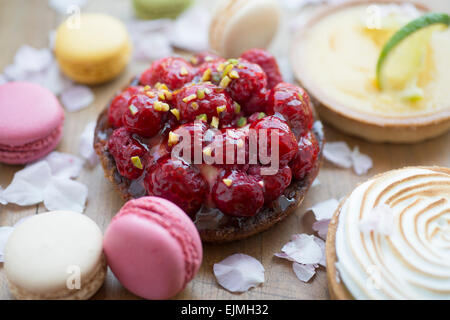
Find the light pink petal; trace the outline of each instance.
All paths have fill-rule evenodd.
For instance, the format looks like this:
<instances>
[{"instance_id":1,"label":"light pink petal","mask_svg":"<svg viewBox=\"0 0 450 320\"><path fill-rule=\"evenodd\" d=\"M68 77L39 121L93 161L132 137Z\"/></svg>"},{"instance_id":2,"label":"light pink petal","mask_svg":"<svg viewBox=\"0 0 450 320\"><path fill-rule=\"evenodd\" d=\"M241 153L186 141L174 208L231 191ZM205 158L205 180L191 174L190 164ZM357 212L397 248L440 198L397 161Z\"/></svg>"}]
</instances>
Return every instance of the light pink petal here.
<instances>
[{"instance_id":1,"label":"light pink petal","mask_svg":"<svg viewBox=\"0 0 450 320\"><path fill-rule=\"evenodd\" d=\"M85 159L91 167L95 166L99 163L99 159L93 147L96 122L92 121L93 122L88 123L82 133L80 137L79 148L79 152L81 156Z\"/></svg>"},{"instance_id":2,"label":"light pink petal","mask_svg":"<svg viewBox=\"0 0 450 320\"><path fill-rule=\"evenodd\" d=\"M293 270L299 280L303 282L308 282L315 274L315 269L313 265L307 264L302 264L295 262L293 264Z\"/></svg>"},{"instance_id":3,"label":"light pink petal","mask_svg":"<svg viewBox=\"0 0 450 320\"><path fill-rule=\"evenodd\" d=\"M14 229L13 227L7 226L3 226L5 227L0 227L0 262L4 262L4 248L8 240Z\"/></svg>"},{"instance_id":4,"label":"light pink petal","mask_svg":"<svg viewBox=\"0 0 450 320\"><path fill-rule=\"evenodd\" d=\"M182 14L175 22L171 30L169 37L171 44L176 47L186 50L196 52L208 50L209 46L208 35L209 24L211 16L210 10L201 5L194 5Z\"/></svg>"},{"instance_id":5,"label":"light pink petal","mask_svg":"<svg viewBox=\"0 0 450 320\"><path fill-rule=\"evenodd\" d=\"M4 84L4 83L8 82L8 81L5 75L1 74L0 75L0 85Z\"/></svg>"},{"instance_id":6,"label":"light pink petal","mask_svg":"<svg viewBox=\"0 0 450 320\"><path fill-rule=\"evenodd\" d=\"M352 165L352 161L351 156L352 152L349 147L345 142L329 142L325 144L323 154L325 159L331 162L337 166L344 168L350 168Z\"/></svg>"},{"instance_id":7,"label":"light pink petal","mask_svg":"<svg viewBox=\"0 0 450 320\"><path fill-rule=\"evenodd\" d=\"M62 74L56 61L54 61L45 71L34 75L34 79L33 81L45 87L51 91L56 95L59 95L73 85L73 82Z\"/></svg>"},{"instance_id":8,"label":"light pink petal","mask_svg":"<svg viewBox=\"0 0 450 320\"><path fill-rule=\"evenodd\" d=\"M373 162L371 158L367 155L360 153L358 147L355 147L351 155L352 160L353 164L353 168L356 174L358 175L362 175L367 173L372 167L373 166Z\"/></svg>"},{"instance_id":9,"label":"light pink petal","mask_svg":"<svg viewBox=\"0 0 450 320\"><path fill-rule=\"evenodd\" d=\"M88 86L75 85L62 92L60 97L62 102L65 107L69 112L73 112L78 111L89 106L94 100L94 95L92 91Z\"/></svg>"},{"instance_id":10,"label":"light pink petal","mask_svg":"<svg viewBox=\"0 0 450 320\"><path fill-rule=\"evenodd\" d=\"M166 35L156 32L148 34L145 34L145 37L141 38L134 42L134 51L133 53L134 59L139 60L146 61L150 60L151 61L173 55L173 51L171 46L169 40Z\"/></svg>"},{"instance_id":11,"label":"light pink petal","mask_svg":"<svg viewBox=\"0 0 450 320\"><path fill-rule=\"evenodd\" d=\"M243 254L233 254L222 261L213 265L214 274L219 284L230 292L244 292L264 282L264 268L260 262L253 257Z\"/></svg>"},{"instance_id":12,"label":"light pink petal","mask_svg":"<svg viewBox=\"0 0 450 320\"><path fill-rule=\"evenodd\" d=\"M88 192L88 188L86 186L79 182L64 178L53 177L44 191L44 204L48 211L63 210L67 210L82 213L84 210Z\"/></svg>"},{"instance_id":13,"label":"light pink petal","mask_svg":"<svg viewBox=\"0 0 450 320\"><path fill-rule=\"evenodd\" d=\"M321 260L322 256L322 252L319 246L314 240L315 237L313 235L301 234L293 236L293 241L289 242L282 248L282 252L289 256L289 258L293 261L304 264L316 264Z\"/></svg>"},{"instance_id":14,"label":"light pink petal","mask_svg":"<svg viewBox=\"0 0 450 320\"><path fill-rule=\"evenodd\" d=\"M51 179L51 170L47 161L41 161L26 167L15 174L12 182L2 193L3 199L10 203L13 203L18 205L25 206L36 204L42 202L44 198L44 191Z\"/></svg>"},{"instance_id":15,"label":"light pink petal","mask_svg":"<svg viewBox=\"0 0 450 320\"><path fill-rule=\"evenodd\" d=\"M26 80L28 75L27 71L25 70L20 66L16 64L12 64L7 66L3 69L4 75L9 81L17 81Z\"/></svg>"},{"instance_id":16,"label":"light pink petal","mask_svg":"<svg viewBox=\"0 0 450 320\"><path fill-rule=\"evenodd\" d=\"M2 205L6 205L8 203L3 197L3 193L4 189L0 186L0 204Z\"/></svg>"},{"instance_id":17,"label":"light pink petal","mask_svg":"<svg viewBox=\"0 0 450 320\"><path fill-rule=\"evenodd\" d=\"M314 237L314 240L319 247L320 247L322 254L322 256L318 264L324 267L326 267L326 255L325 250L326 248L325 241L317 237Z\"/></svg>"},{"instance_id":18,"label":"light pink petal","mask_svg":"<svg viewBox=\"0 0 450 320\"><path fill-rule=\"evenodd\" d=\"M393 232L394 218L394 214L392 210L389 206L385 204L381 204L371 210L366 216L362 218L359 224L360 231L364 233L368 233L372 231L384 235L389 235Z\"/></svg>"},{"instance_id":19,"label":"light pink petal","mask_svg":"<svg viewBox=\"0 0 450 320\"><path fill-rule=\"evenodd\" d=\"M317 177L313 182L311 186L312 187L316 187L321 185L321 183L319 179Z\"/></svg>"},{"instance_id":20,"label":"light pink petal","mask_svg":"<svg viewBox=\"0 0 450 320\"><path fill-rule=\"evenodd\" d=\"M173 21L169 19L143 20L134 19L136 20L131 20L127 23L127 27L129 31L131 37L137 40L141 36L146 34L153 33L157 31L161 33L164 33L169 30L170 26L172 25Z\"/></svg>"},{"instance_id":21,"label":"light pink petal","mask_svg":"<svg viewBox=\"0 0 450 320\"><path fill-rule=\"evenodd\" d=\"M329 219L322 219L324 220L320 220L313 223L312 228L313 230L317 232L319 236L323 239L326 239L327 234L328 230L328 226L331 220Z\"/></svg>"},{"instance_id":22,"label":"light pink petal","mask_svg":"<svg viewBox=\"0 0 450 320\"><path fill-rule=\"evenodd\" d=\"M333 198L332 198L325 201L320 202L308 209L309 212L309 210L313 211L316 220L318 221L326 219L331 219L334 213L339 205L339 201Z\"/></svg>"},{"instance_id":23,"label":"light pink petal","mask_svg":"<svg viewBox=\"0 0 450 320\"><path fill-rule=\"evenodd\" d=\"M53 60L53 56L51 52L48 48L38 49L32 47L27 45L22 45L16 53L14 61L15 65L28 72L39 72L45 70L50 65Z\"/></svg>"},{"instance_id":24,"label":"light pink petal","mask_svg":"<svg viewBox=\"0 0 450 320\"><path fill-rule=\"evenodd\" d=\"M45 159L48 163L51 169L52 175L57 177L66 178L77 178L81 171L83 164L83 160L71 154L54 151L48 155Z\"/></svg>"},{"instance_id":25,"label":"light pink petal","mask_svg":"<svg viewBox=\"0 0 450 320\"><path fill-rule=\"evenodd\" d=\"M66 14L71 13L67 11L70 9L74 6L79 8L81 9L87 2L87 0L48 0L48 4L51 8L59 13L64 14Z\"/></svg>"}]
</instances>

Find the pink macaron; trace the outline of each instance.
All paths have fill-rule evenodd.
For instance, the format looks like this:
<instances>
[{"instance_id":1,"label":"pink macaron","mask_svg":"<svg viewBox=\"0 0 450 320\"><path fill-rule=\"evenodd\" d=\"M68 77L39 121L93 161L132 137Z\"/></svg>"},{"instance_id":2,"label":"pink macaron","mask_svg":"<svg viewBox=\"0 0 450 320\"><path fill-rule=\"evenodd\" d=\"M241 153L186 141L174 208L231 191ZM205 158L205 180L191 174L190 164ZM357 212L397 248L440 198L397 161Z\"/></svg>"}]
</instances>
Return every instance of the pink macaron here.
<instances>
[{"instance_id":1,"label":"pink macaron","mask_svg":"<svg viewBox=\"0 0 450 320\"><path fill-rule=\"evenodd\" d=\"M108 264L114 274L124 287L136 295L148 299L157 300L171 298L184 289L188 282L193 279L202 262L202 247L200 237L194 224L184 211L170 201L157 197L143 197L127 202L112 220L105 233L103 245Z\"/></svg>"},{"instance_id":2,"label":"pink macaron","mask_svg":"<svg viewBox=\"0 0 450 320\"><path fill-rule=\"evenodd\" d=\"M64 112L56 97L47 89L37 84L24 82L10 82L0 86L0 162L11 164L24 164L32 162L45 156L56 148L61 139L64 120Z\"/></svg>"}]
</instances>

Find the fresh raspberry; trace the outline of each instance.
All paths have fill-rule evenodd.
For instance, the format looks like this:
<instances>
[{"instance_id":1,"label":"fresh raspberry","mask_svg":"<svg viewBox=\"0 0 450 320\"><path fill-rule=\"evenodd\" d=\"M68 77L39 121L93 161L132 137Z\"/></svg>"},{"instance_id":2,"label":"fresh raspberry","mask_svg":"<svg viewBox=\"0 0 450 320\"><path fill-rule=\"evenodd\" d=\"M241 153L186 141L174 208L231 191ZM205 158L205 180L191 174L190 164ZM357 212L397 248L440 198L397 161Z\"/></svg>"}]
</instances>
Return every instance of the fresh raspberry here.
<instances>
[{"instance_id":1,"label":"fresh raspberry","mask_svg":"<svg viewBox=\"0 0 450 320\"><path fill-rule=\"evenodd\" d=\"M128 107L123 116L123 124L129 131L140 135L143 137L153 137L161 128L166 112L155 110L155 103L160 104L166 101L160 101L160 99L157 92L149 91L145 94L140 94L136 95L130 99Z\"/></svg>"},{"instance_id":2,"label":"fresh raspberry","mask_svg":"<svg viewBox=\"0 0 450 320\"><path fill-rule=\"evenodd\" d=\"M268 101L270 93L270 91L265 88L264 88L257 92L243 105L243 110L246 115L250 115L255 113L256 112L267 112Z\"/></svg>"},{"instance_id":3,"label":"fresh raspberry","mask_svg":"<svg viewBox=\"0 0 450 320\"><path fill-rule=\"evenodd\" d=\"M206 62L212 62L217 60L222 59L222 58L213 53L206 51L196 54L191 60L191 62L193 66L199 66Z\"/></svg>"},{"instance_id":4,"label":"fresh raspberry","mask_svg":"<svg viewBox=\"0 0 450 320\"><path fill-rule=\"evenodd\" d=\"M153 86L158 83L165 84L170 90L175 90L180 88L187 83L191 82L195 75L195 68L182 58L174 57L168 57L153 62L149 69L148 69L141 75L140 82L143 85L148 85Z\"/></svg>"},{"instance_id":5,"label":"fresh raspberry","mask_svg":"<svg viewBox=\"0 0 450 320\"><path fill-rule=\"evenodd\" d=\"M172 157L183 157L184 161L190 164L194 163L195 157L195 149L197 149L199 154L197 157L200 161L202 159L203 155L202 151L205 144L204 137L208 127L204 122L199 121L195 121L180 126L171 132L176 135L178 142L175 144L181 147L181 143L182 144L190 145L191 152L189 156L182 151L178 155L173 154ZM175 145L170 145L169 148L171 151ZM184 139L188 137L189 141L184 143Z\"/></svg>"},{"instance_id":6,"label":"fresh raspberry","mask_svg":"<svg viewBox=\"0 0 450 320\"><path fill-rule=\"evenodd\" d=\"M309 97L305 90L292 84L284 83L280 83L272 89L269 97L268 108L268 113L270 114L279 113L286 119L297 138L301 136L312 128L313 122L313 115Z\"/></svg>"},{"instance_id":7,"label":"fresh raspberry","mask_svg":"<svg viewBox=\"0 0 450 320\"><path fill-rule=\"evenodd\" d=\"M115 130L108 140L107 147L110 153L115 160L116 166L120 174L124 177L130 179L136 179L143 173L147 160L147 150L137 141L133 138L131 133L127 131L125 127L120 128Z\"/></svg>"},{"instance_id":8,"label":"fresh raspberry","mask_svg":"<svg viewBox=\"0 0 450 320\"><path fill-rule=\"evenodd\" d=\"M313 167L317 159L320 150L319 145L314 134L310 131L309 131L299 139L298 147L299 146L298 152L290 164L294 178L299 179L303 179L307 174Z\"/></svg>"},{"instance_id":9,"label":"fresh raspberry","mask_svg":"<svg viewBox=\"0 0 450 320\"><path fill-rule=\"evenodd\" d=\"M274 56L265 50L259 49L250 49L242 54L241 58L248 60L249 62L257 64L263 69L267 76L267 88L270 89L279 83L283 81L283 79L276 60Z\"/></svg>"},{"instance_id":10,"label":"fresh raspberry","mask_svg":"<svg viewBox=\"0 0 450 320\"><path fill-rule=\"evenodd\" d=\"M148 171L144 179L144 184L148 194L161 197L170 200L176 204L192 217L200 208L207 195L208 190L208 186L202 175L197 167L189 165L183 161L178 159L173 159L169 156L161 159L152 169Z\"/></svg>"},{"instance_id":11,"label":"fresh raspberry","mask_svg":"<svg viewBox=\"0 0 450 320\"><path fill-rule=\"evenodd\" d=\"M224 214L241 217L248 217L256 215L263 205L264 201L263 189L253 177L247 175L246 173L238 171L229 171L219 177L212 191L212 198L216 205Z\"/></svg>"},{"instance_id":12,"label":"fresh raspberry","mask_svg":"<svg viewBox=\"0 0 450 320\"><path fill-rule=\"evenodd\" d=\"M227 75L231 80L227 86L226 86L233 100L234 100L243 106L255 95L261 92L261 90L267 86L267 78L265 73L259 65L251 63L243 59L238 59L238 63L233 68ZM232 72L236 72L238 78L233 78ZM222 76L221 83L224 83Z\"/></svg>"},{"instance_id":13,"label":"fresh raspberry","mask_svg":"<svg viewBox=\"0 0 450 320\"><path fill-rule=\"evenodd\" d=\"M135 95L143 91L143 86L133 86L126 89L114 98L111 103L108 110L108 118L109 122L113 127L117 128L123 126L122 117L125 112L129 106L129 100Z\"/></svg>"},{"instance_id":14,"label":"fresh raspberry","mask_svg":"<svg viewBox=\"0 0 450 320\"><path fill-rule=\"evenodd\" d=\"M230 128L231 129L223 129L220 135L215 136L213 142L205 147L212 149L211 156L215 162L212 164L217 167L224 168L228 170L239 170L244 172L248 169L249 157L249 141L247 133L243 130Z\"/></svg>"},{"instance_id":15,"label":"fresh raspberry","mask_svg":"<svg viewBox=\"0 0 450 320\"><path fill-rule=\"evenodd\" d=\"M290 167L286 166L278 170L277 174L270 175L264 174L263 176L261 171L262 167L257 165L249 168L248 173L256 178L258 182L262 182L264 194L265 203L268 204L277 199L284 191L288 187L291 182L292 178L292 173Z\"/></svg>"},{"instance_id":16,"label":"fresh raspberry","mask_svg":"<svg viewBox=\"0 0 450 320\"><path fill-rule=\"evenodd\" d=\"M209 83L201 83L182 88L176 95L176 107L180 112L180 119L181 123L191 122L197 119L198 116L206 115L205 121L214 125L217 124L220 128L224 125L230 124L234 116L234 111L233 102L225 90ZM217 117L219 121L216 123L212 122L213 117Z\"/></svg>"},{"instance_id":17,"label":"fresh raspberry","mask_svg":"<svg viewBox=\"0 0 450 320\"><path fill-rule=\"evenodd\" d=\"M262 137L268 137L267 138L267 156L271 157L271 148L272 134L274 139L278 139L279 160L280 166L285 165L291 161L297 152L298 148L297 141L293 133L286 122L274 116L267 116L251 124L250 128L257 130L258 138L258 146L260 146ZM266 130L266 135L264 136L261 132L262 129Z\"/></svg>"}]
</instances>

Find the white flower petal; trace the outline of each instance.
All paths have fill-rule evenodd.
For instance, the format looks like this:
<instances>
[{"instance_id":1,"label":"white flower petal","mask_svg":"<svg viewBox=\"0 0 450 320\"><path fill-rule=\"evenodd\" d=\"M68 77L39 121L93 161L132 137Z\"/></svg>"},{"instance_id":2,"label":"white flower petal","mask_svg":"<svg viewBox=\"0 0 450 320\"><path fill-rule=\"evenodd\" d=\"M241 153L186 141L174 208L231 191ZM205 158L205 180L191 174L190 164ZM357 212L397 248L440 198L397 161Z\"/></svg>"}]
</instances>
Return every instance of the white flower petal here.
<instances>
[{"instance_id":1,"label":"white flower petal","mask_svg":"<svg viewBox=\"0 0 450 320\"><path fill-rule=\"evenodd\" d=\"M285 245L283 247L281 251L290 257L288 259L302 264L318 264L322 257L322 252L320 246L316 242L313 235L302 234L292 235L292 240Z\"/></svg>"},{"instance_id":2,"label":"white flower petal","mask_svg":"<svg viewBox=\"0 0 450 320\"><path fill-rule=\"evenodd\" d=\"M44 72L36 76L40 78L34 79L34 80L51 91L56 95L60 95L64 91L71 87L73 83L70 79L66 77L61 73L58 63L55 60Z\"/></svg>"},{"instance_id":3,"label":"white flower petal","mask_svg":"<svg viewBox=\"0 0 450 320\"><path fill-rule=\"evenodd\" d=\"M4 83L8 82L8 81L5 75L1 74L0 75L0 85L4 84Z\"/></svg>"},{"instance_id":4,"label":"white flower petal","mask_svg":"<svg viewBox=\"0 0 450 320\"><path fill-rule=\"evenodd\" d=\"M51 181L45 189L44 194L44 205L49 211L60 210L67 210L82 213L84 210L88 192L88 188L83 184L79 182L64 178L52 177Z\"/></svg>"},{"instance_id":5,"label":"white flower petal","mask_svg":"<svg viewBox=\"0 0 450 320\"><path fill-rule=\"evenodd\" d=\"M317 237L314 237L314 240L319 247L320 247L322 254L322 256L318 264L324 267L326 267L326 251L325 253L326 248L325 241Z\"/></svg>"},{"instance_id":6,"label":"white flower petal","mask_svg":"<svg viewBox=\"0 0 450 320\"><path fill-rule=\"evenodd\" d=\"M149 60L151 61L173 55L173 51L171 46L169 40L166 35L160 33L154 32L155 33L145 34L145 37L138 40L134 42L134 53L133 55L134 59L146 61Z\"/></svg>"},{"instance_id":7,"label":"white flower petal","mask_svg":"<svg viewBox=\"0 0 450 320\"><path fill-rule=\"evenodd\" d=\"M308 282L315 274L315 268L313 265L307 264L301 264L294 262L293 265L293 270L299 280L303 282Z\"/></svg>"},{"instance_id":8,"label":"white flower petal","mask_svg":"<svg viewBox=\"0 0 450 320\"><path fill-rule=\"evenodd\" d=\"M78 111L88 106L92 103L94 99L94 95L92 91L88 86L75 85L67 89L62 92L60 97L62 102L65 107L69 112L73 112Z\"/></svg>"},{"instance_id":9,"label":"white flower petal","mask_svg":"<svg viewBox=\"0 0 450 320\"><path fill-rule=\"evenodd\" d=\"M359 224L360 231L364 233L368 233L373 231L382 235L389 235L393 232L394 218L394 214L392 210L389 206L385 204L381 204L371 210L368 215L362 218Z\"/></svg>"},{"instance_id":10,"label":"white flower petal","mask_svg":"<svg viewBox=\"0 0 450 320\"><path fill-rule=\"evenodd\" d=\"M3 194L4 190L0 185L0 204L2 205L6 205L8 202L3 198Z\"/></svg>"},{"instance_id":11,"label":"white flower petal","mask_svg":"<svg viewBox=\"0 0 450 320\"><path fill-rule=\"evenodd\" d=\"M313 211L316 220L318 221L326 219L331 219L334 213L338 207L339 205L339 201L333 198L332 198L325 201L320 202L308 209L309 212L309 210Z\"/></svg>"},{"instance_id":12,"label":"white flower petal","mask_svg":"<svg viewBox=\"0 0 450 320\"><path fill-rule=\"evenodd\" d=\"M363 154L359 152L359 148L356 146L353 151L351 155L351 157L353 164L353 168L355 172L357 175L361 175L365 174L372 168L373 164L373 162L371 158L367 155Z\"/></svg>"},{"instance_id":13,"label":"white flower petal","mask_svg":"<svg viewBox=\"0 0 450 320\"><path fill-rule=\"evenodd\" d=\"M6 78L11 81L15 81L26 80L28 75L27 71L25 70L20 66L16 64L13 64L6 66L3 71Z\"/></svg>"},{"instance_id":14,"label":"white flower petal","mask_svg":"<svg viewBox=\"0 0 450 320\"><path fill-rule=\"evenodd\" d=\"M324 158L337 166L344 168L350 168L352 165L352 160L351 156L352 152L347 143L343 142L329 142L325 144L323 154Z\"/></svg>"},{"instance_id":15,"label":"white flower petal","mask_svg":"<svg viewBox=\"0 0 450 320\"><path fill-rule=\"evenodd\" d=\"M327 234L328 230L328 226L331 220L329 219L322 219L324 220L320 220L313 223L312 228L313 230L317 232L319 236L323 239L326 239Z\"/></svg>"},{"instance_id":16,"label":"white flower petal","mask_svg":"<svg viewBox=\"0 0 450 320\"><path fill-rule=\"evenodd\" d=\"M4 262L4 248L9 237L12 233L14 229L13 227L7 226L3 226L5 227L0 227L0 262Z\"/></svg>"},{"instance_id":17,"label":"white flower petal","mask_svg":"<svg viewBox=\"0 0 450 320\"><path fill-rule=\"evenodd\" d=\"M321 183L319 179L317 177L313 182L311 186L312 187L316 187L320 185Z\"/></svg>"},{"instance_id":18,"label":"white flower petal","mask_svg":"<svg viewBox=\"0 0 450 320\"><path fill-rule=\"evenodd\" d=\"M71 154L54 151L48 155L45 159L48 163L51 169L52 175L57 177L66 178L77 178L81 172L83 164L83 160Z\"/></svg>"},{"instance_id":19,"label":"white flower petal","mask_svg":"<svg viewBox=\"0 0 450 320\"><path fill-rule=\"evenodd\" d=\"M171 30L169 37L171 44L176 47L190 51L198 52L208 50L209 46L208 35L209 24L211 16L210 10L201 5L194 5L183 13L175 22Z\"/></svg>"},{"instance_id":20,"label":"white flower petal","mask_svg":"<svg viewBox=\"0 0 450 320\"><path fill-rule=\"evenodd\" d=\"M87 0L48 0L48 4L51 8L59 13L64 14L69 14L68 10L73 6L79 7L81 9L87 2Z\"/></svg>"},{"instance_id":21,"label":"white flower petal","mask_svg":"<svg viewBox=\"0 0 450 320\"><path fill-rule=\"evenodd\" d=\"M17 51L15 55L14 61L15 65L19 66L23 70L30 72L39 72L44 70L50 65L53 60L53 56L49 48L37 49L27 45L22 45Z\"/></svg>"},{"instance_id":22,"label":"white flower petal","mask_svg":"<svg viewBox=\"0 0 450 320\"><path fill-rule=\"evenodd\" d=\"M44 198L44 191L51 178L51 170L47 161L39 161L15 173L12 183L2 192L2 197L8 202L23 206L36 204L42 202Z\"/></svg>"},{"instance_id":23,"label":"white flower petal","mask_svg":"<svg viewBox=\"0 0 450 320\"><path fill-rule=\"evenodd\" d=\"M82 157L87 160L88 164L92 167L99 163L99 159L94 149L93 142L94 144L94 138L96 123L97 122L93 121L88 123L82 133L80 137L79 148L79 152Z\"/></svg>"},{"instance_id":24,"label":"white flower petal","mask_svg":"<svg viewBox=\"0 0 450 320\"><path fill-rule=\"evenodd\" d=\"M264 268L260 262L253 257L243 254L235 254L230 256L218 263L214 264L213 268L215 277L220 285L229 291L234 292L244 292L253 287L255 287L264 282Z\"/></svg>"}]
</instances>

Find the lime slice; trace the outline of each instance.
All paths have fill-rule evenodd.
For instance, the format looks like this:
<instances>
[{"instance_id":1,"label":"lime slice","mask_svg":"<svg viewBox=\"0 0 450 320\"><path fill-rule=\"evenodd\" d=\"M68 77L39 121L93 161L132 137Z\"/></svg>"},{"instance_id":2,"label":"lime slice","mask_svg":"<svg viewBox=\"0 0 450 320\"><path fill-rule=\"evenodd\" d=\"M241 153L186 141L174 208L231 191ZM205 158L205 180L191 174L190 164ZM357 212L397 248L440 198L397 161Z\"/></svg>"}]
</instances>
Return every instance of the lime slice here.
<instances>
[{"instance_id":1,"label":"lime slice","mask_svg":"<svg viewBox=\"0 0 450 320\"><path fill-rule=\"evenodd\" d=\"M382 90L390 89L394 90L411 91L410 88L416 88L417 77L420 72L432 33L443 25L450 26L450 15L443 13L428 13L410 22L396 32L387 42L384 46L378 58L376 73L376 79L378 87ZM410 100L420 99L417 89Z\"/></svg>"}]
</instances>

